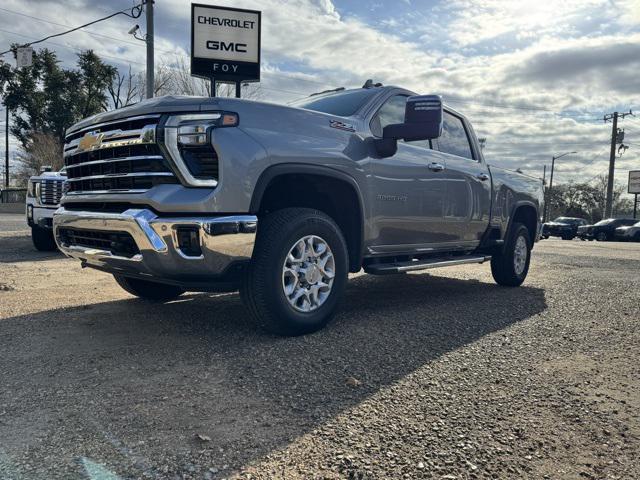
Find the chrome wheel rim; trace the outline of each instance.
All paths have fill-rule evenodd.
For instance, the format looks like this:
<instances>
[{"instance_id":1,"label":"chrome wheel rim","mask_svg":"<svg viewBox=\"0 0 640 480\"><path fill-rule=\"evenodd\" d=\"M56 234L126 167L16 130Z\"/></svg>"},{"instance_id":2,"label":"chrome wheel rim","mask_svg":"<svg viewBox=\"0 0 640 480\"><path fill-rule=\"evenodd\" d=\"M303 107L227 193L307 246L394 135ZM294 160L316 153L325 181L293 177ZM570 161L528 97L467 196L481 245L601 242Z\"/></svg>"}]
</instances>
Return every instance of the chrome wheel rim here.
<instances>
[{"instance_id":1,"label":"chrome wheel rim","mask_svg":"<svg viewBox=\"0 0 640 480\"><path fill-rule=\"evenodd\" d=\"M285 297L291 306L297 311L307 313L318 309L324 304L330 295L335 276L335 258L327 242L319 236L313 235L308 235L301 238L293 244L285 258L282 271L282 286Z\"/></svg>"},{"instance_id":2,"label":"chrome wheel rim","mask_svg":"<svg viewBox=\"0 0 640 480\"><path fill-rule=\"evenodd\" d=\"M527 243L524 237L519 236L516 241L514 252L514 269L516 274L520 275L524 272L526 264L528 252L527 249Z\"/></svg>"}]
</instances>

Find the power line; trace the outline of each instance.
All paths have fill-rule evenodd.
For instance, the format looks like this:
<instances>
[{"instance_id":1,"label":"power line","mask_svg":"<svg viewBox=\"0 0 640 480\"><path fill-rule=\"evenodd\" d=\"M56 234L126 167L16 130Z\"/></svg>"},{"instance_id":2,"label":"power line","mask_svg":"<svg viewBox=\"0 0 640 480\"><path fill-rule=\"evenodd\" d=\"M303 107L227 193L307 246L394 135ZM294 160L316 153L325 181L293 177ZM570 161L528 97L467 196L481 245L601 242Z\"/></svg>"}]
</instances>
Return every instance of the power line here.
<instances>
[{"instance_id":1,"label":"power line","mask_svg":"<svg viewBox=\"0 0 640 480\"><path fill-rule=\"evenodd\" d=\"M127 16L131 18L139 18L142 13L142 4L138 4L129 9L122 10L85 24L57 34L50 35L39 40L33 41L24 46L29 46L35 44L44 42L52 38L61 36L78 30L82 28L86 27L122 14ZM10 49L3 52L0 52L0 56L13 51ZM131 13L126 13L129 11Z\"/></svg>"},{"instance_id":2,"label":"power line","mask_svg":"<svg viewBox=\"0 0 640 480\"><path fill-rule=\"evenodd\" d=\"M82 30L82 32L92 36L105 38L127 44L140 47L146 46L140 42L133 42L103 34L98 33L86 30ZM58 23L50 20L47 20L26 14L18 12L3 8L0 8L0 11L5 11L10 13L53 25L65 27L70 27L70 25ZM178 53L177 51L173 51L163 50L158 49L157 51L170 54Z\"/></svg>"},{"instance_id":3,"label":"power line","mask_svg":"<svg viewBox=\"0 0 640 480\"><path fill-rule=\"evenodd\" d=\"M262 85L259 87L262 89L280 92L289 94L294 95L304 95L305 97L309 94L301 92L276 88L272 87L266 87ZM124 63L132 63L142 65L144 65L144 62L141 62L113 56L101 53L100 54L101 57L117 60ZM75 47L54 42L47 41L43 43L45 43L53 45L73 51L76 53L81 53L81 51ZM22 37L29 38L29 37L19 33L0 29L0 31L14 35L17 35ZM170 69L175 71L179 71L179 69L167 65L166 67Z\"/></svg>"}]
</instances>

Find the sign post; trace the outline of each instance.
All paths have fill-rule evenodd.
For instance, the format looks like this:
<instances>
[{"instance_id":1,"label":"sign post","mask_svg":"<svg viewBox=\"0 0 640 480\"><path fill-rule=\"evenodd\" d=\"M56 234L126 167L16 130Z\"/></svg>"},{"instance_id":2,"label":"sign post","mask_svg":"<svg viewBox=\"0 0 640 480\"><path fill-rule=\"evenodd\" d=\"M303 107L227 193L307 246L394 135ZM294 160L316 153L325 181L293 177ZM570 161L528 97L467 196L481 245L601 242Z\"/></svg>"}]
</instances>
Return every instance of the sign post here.
<instances>
[{"instance_id":1,"label":"sign post","mask_svg":"<svg viewBox=\"0 0 640 480\"><path fill-rule=\"evenodd\" d=\"M634 194L634 208L633 217L635 220L637 216L638 194L640 194L640 169L635 171L629 171L628 188L628 193Z\"/></svg>"},{"instance_id":2,"label":"sign post","mask_svg":"<svg viewBox=\"0 0 640 480\"><path fill-rule=\"evenodd\" d=\"M192 4L191 13L191 75L211 79L211 97L216 95L216 82L236 83L236 97L240 98L242 82L254 82L260 80L261 12L257 11L197 4Z\"/></svg>"}]
</instances>

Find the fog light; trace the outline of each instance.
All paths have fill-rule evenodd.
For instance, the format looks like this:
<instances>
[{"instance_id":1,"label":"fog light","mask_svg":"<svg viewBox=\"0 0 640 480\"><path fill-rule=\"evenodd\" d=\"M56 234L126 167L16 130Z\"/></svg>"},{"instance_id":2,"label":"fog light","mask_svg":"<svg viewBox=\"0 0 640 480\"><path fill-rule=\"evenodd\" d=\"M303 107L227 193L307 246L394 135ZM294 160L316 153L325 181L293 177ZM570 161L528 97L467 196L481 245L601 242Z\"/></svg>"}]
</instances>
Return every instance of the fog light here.
<instances>
[{"instance_id":1,"label":"fog light","mask_svg":"<svg viewBox=\"0 0 640 480\"><path fill-rule=\"evenodd\" d=\"M202 256L202 250L200 244L200 236L198 227L179 227L176 232L178 247L185 256L194 257L198 257Z\"/></svg>"},{"instance_id":2,"label":"fog light","mask_svg":"<svg viewBox=\"0 0 640 480\"><path fill-rule=\"evenodd\" d=\"M31 205L27 205L27 218L30 220L34 219L33 218L33 206Z\"/></svg>"}]
</instances>

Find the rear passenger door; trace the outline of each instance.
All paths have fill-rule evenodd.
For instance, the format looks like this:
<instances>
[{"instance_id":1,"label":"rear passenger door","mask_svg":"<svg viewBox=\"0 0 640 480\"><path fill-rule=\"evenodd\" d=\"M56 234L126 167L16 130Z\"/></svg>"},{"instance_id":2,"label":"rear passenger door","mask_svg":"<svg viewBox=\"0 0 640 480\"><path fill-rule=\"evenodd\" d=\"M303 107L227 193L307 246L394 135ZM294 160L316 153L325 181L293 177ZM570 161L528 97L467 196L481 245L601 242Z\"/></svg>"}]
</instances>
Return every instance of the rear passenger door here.
<instances>
[{"instance_id":1,"label":"rear passenger door","mask_svg":"<svg viewBox=\"0 0 640 480\"><path fill-rule=\"evenodd\" d=\"M444 115L442 136L432 141L433 147L443 153L446 158L446 168L443 177L446 182L443 219L447 233L457 245L473 247L477 245L488 226L490 218L491 190L491 178L487 167L481 157L473 131L468 123L461 117L452 112L445 110Z\"/></svg>"}]
</instances>

